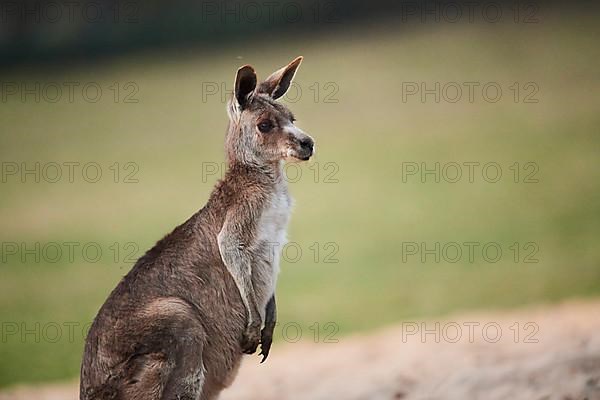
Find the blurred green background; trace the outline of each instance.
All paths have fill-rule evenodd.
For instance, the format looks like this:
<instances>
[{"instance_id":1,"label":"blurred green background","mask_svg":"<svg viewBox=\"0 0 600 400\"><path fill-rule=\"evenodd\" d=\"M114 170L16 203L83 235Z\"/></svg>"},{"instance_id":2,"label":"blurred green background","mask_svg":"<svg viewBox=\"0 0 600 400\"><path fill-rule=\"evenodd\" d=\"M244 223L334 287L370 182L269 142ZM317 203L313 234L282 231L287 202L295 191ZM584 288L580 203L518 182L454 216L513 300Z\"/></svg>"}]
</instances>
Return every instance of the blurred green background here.
<instances>
[{"instance_id":1,"label":"blurred green background","mask_svg":"<svg viewBox=\"0 0 600 400\"><path fill-rule=\"evenodd\" d=\"M299 119L297 124L317 140L316 158L289 171L303 175L290 185L296 205L288 237L295 245L284 258L278 289L279 323L298 323L306 340L313 340L312 324L334 322L338 339L351 332L365 331L410 318L440 315L460 310L511 307L600 294L600 176L599 51L597 40L600 28L593 13L556 13L548 13L539 24L442 24L404 26L390 22L319 34L278 35L207 51L190 48L135 53L93 63L49 68L22 67L2 76L3 82L96 82L104 91L98 103L87 102L76 89L74 102L23 101L11 95L0 106L0 159L4 166L73 162L100 164L103 176L97 183L87 183L76 166L73 184L64 176L55 183L9 174L0 185L0 241L4 245L0 270L0 385L76 378L84 339L81 327L90 322L110 291L140 255L161 237L202 207L218 177L211 168L223 162L223 143L227 120L221 94L206 94L213 83L230 91L236 67L250 62L263 78L301 53L305 58L295 80L303 95L286 101ZM504 92L497 103L484 101L479 88L472 103L465 92L457 103L415 95L403 100L405 82L428 83L496 82ZM473 263L464 255L455 263L403 253L407 242L425 243L429 248L451 242L499 243L504 253L498 262L487 262L477 249ZM477 167L472 184L465 175L456 183L415 175L402 177L408 163L444 166L452 162L499 163L503 175L497 183L486 182ZM64 253L56 263L48 253L39 262L21 250L56 242L66 253L66 242L78 242L72 262ZM82 255L82 245L96 242L103 252L99 262L87 262ZM529 161L535 165L537 183L524 183ZM524 103L530 81L538 88L534 103ZM536 263L523 262L534 247ZM519 163L518 183L514 182L514 163ZM516 102L511 88L516 83L520 91ZM516 263L511 245L521 248ZM54 343L56 324L61 327L61 336ZM7 243L16 243L19 248L14 255ZM68 323L74 326L73 338L68 337Z\"/></svg>"}]
</instances>

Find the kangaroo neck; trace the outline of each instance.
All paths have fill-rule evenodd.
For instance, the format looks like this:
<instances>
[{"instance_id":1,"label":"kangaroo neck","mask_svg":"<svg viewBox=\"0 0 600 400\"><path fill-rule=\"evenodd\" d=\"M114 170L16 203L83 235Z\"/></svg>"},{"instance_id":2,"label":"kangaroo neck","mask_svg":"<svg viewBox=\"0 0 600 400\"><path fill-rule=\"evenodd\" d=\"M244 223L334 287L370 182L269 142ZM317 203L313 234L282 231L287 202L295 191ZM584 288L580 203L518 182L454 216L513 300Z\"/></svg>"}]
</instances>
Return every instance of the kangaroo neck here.
<instances>
[{"instance_id":1,"label":"kangaroo neck","mask_svg":"<svg viewBox=\"0 0 600 400\"><path fill-rule=\"evenodd\" d=\"M243 181L256 183L262 186L278 186L282 185L287 186L286 180L284 178L283 161L278 161L271 163L259 165L243 163L236 161L230 161L227 171L225 175L230 179L234 179L238 178Z\"/></svg>"}]
</instances>

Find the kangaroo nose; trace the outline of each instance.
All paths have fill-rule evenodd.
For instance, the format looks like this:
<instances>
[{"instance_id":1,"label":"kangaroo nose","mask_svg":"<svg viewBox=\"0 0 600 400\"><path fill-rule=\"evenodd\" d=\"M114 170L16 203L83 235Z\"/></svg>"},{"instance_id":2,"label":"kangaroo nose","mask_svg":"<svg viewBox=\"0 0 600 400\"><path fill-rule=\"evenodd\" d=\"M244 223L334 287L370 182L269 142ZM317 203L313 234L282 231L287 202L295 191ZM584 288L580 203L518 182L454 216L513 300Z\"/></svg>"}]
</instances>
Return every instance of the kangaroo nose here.
<instances>
[{"instance_id":1,"label":"kangaroo nose","mask_svg":"<svg viewBox=\"0 0 600 400\"><path fill-rule=\"evenodd\" d=\"M312 153L314 146L314 141L309 137L305 137L300 140L300 145L305 148L308 148Z\"/></svg>"}]
</instances>

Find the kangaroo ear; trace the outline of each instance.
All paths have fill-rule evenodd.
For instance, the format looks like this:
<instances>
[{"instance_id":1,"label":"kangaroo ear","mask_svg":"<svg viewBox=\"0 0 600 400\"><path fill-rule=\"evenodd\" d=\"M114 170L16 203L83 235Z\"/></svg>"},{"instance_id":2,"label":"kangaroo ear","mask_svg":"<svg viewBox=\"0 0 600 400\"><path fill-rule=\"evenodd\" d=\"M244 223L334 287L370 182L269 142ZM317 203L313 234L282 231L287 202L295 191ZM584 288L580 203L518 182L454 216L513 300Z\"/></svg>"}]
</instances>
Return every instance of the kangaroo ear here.
<instances>
[{"instance_id":1,"label":"kangaroo ear","mask_svg":"<svg viewBox=\"0 0 600 400\"><path fill-rule=\"evenodd\" d=\"M257 77L254 69L249 65L245 65L238 69L235 80L235 90L234 94L237 101L242 109L247 105L249 98L251 94L255 89L257 84Z\"/></svg>"},{"instance_id":2,"label":"kangaroo ear","mask_svg":"<svg viewBox=\"0 0 600 400\"><path fill-rule=\"evenodd\" d=\"M258 92L268 94L274 99L278 99L286 93L290 86L296 72L303 59L300 55L286 66L275 72L259 85Z\"/></svg>"}]
</instances>

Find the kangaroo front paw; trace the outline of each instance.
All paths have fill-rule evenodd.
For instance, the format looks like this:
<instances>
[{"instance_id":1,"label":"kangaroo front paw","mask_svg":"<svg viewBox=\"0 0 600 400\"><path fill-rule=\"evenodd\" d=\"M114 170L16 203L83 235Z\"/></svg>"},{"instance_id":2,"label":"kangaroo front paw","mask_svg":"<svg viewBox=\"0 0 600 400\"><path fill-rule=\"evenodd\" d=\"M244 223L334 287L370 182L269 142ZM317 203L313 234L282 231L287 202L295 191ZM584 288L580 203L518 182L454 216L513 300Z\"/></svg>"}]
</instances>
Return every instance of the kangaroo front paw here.
<instances>
[{"instance_id":1,"label":"kangaroo front paw","mask_svg":"<svg viewBox=\"0 0 600 400\"><path fill-rule=\"evenodd\" d=\"M261 336L260 325L250 325L246 330L243 335L241 344L242 352L246 354L253 354L255 353L260 342Z\"/></svg>"},{"instance_id":2,"label":"kangaroo front paw","mask_svg":"<svg viewBox=\"0 0 600 400\"><path fill-rule=\"evenodd\" d=\"M269 354L272 343L273 337L273 331L266 328L261 331L261 352L262 353L258 354L263 356L261 363L263 363L267 358Z\"/></svg>"}]
</instances>

